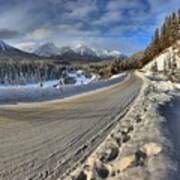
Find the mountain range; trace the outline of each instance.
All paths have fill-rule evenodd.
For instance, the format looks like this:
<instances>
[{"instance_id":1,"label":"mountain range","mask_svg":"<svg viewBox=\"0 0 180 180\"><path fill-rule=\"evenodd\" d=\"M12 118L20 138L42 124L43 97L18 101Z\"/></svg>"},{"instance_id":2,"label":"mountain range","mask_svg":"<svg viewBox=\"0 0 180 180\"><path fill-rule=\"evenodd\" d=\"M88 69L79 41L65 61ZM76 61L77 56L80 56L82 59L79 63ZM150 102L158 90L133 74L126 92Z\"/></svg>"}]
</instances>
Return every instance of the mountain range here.
<instances>
[{"instance_id":1,"label":"mountain range","mask_svg":"<svg viewBox=\"0 0 180 180\"><path fill-rule=\"evenodd\" d=\"M79 44L75 46L65 46L60 48L56 46L53 42L49 42L39 46L39 47L32 52L26 52L10 45L1 40L0 41L0 59L5 58L19 59L23 59L27 58L34 59L50 58L58 60L69 61L77 60L94 61L110 59L118 58L116 59L123 59L127 57L119 51L100 50L97 50L81 44Z\"/></svg>"},{"instance_id":2,"label":"mountain range","mask_svg":"<svg viewBox=\"0 0 180 180\"><path fill-rule=\"evenodd\" d=\"M69 56L78 57L82 57L102 59L119 58L125 57L124 56L120 51L112 50L114 51L106 50L98 50L94 48L91 48L87 46L80 44L79 44L75 46L66 46L59 48L52 42L48 42L38 47L33 53L39 56L48 57L56 56L57 57L64 57Z\"/></svg>"}]
</instances>

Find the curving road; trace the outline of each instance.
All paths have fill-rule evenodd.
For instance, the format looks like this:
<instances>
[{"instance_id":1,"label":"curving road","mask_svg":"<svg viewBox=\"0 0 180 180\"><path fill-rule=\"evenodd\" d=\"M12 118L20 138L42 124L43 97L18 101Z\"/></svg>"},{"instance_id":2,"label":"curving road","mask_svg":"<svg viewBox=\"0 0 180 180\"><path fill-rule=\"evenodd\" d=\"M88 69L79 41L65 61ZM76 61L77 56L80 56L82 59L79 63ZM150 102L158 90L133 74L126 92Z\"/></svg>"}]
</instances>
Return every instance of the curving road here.
<instances>
[{"instance_id":1,"label":"curving road","mask_svg":"<svg viewBox=\"0 0 180 180\"><path fill-rule=\"evenodd\" d=\"M123 113L138 94L142 84L142 80L133 75L127 80L116 84L108 88L92 92L78 97L61 100L39 103L23 104L11 106L0 106L0 180L19 180L30 179L34 180L51 179L56 179L62 175L68 169L74 165L96 147L103 139L115 124L118 115Z\"/></svg>"}]
</instances>

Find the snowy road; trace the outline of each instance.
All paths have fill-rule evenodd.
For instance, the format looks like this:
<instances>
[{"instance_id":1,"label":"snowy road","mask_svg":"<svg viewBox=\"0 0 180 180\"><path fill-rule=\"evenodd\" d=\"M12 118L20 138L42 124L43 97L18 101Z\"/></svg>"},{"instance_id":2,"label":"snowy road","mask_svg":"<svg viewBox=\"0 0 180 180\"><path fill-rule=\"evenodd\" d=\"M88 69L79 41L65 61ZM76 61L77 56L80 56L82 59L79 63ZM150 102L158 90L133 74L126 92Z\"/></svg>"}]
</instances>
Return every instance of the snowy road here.
<instances>
[{"instance_id":1,"label":"snowy road","mask_svg":"<svg viewBox=\"0 0 180 180\"><path fill-rule=\"evenodd\" d=\"M105 136L115 124L114 118L125 110L138 94L142 84L142 80L132 74L131 78L105 89L74 98L65 100L31 104L14 106L0 106L0 180L19 180L30 179L28 180L56 179L59 177L78 160L91 151L102 141Z\"/></svg>"}]
</instances>

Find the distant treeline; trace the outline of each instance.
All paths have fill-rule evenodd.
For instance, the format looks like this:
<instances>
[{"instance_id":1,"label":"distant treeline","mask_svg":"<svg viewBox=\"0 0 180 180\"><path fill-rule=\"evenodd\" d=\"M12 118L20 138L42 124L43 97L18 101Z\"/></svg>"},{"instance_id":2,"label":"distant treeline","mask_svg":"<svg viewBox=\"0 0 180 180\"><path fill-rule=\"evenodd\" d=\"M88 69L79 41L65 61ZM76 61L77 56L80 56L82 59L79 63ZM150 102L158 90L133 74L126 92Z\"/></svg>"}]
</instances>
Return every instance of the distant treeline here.
<instances>
[{"instance_id":1,"label":"distant treeline","mask_svg":"<svg viewBox=\"0 0 180 180\"><path fill-rule=\"evenodd\" d=\"M141 68L146 64L151 61L154 57L158 55L164 50L169 47L173 44L178 40L180 40L180 10L176 13L174 13L170 16L166 17L166 18L161 28L157 28L155 32L151 42L147 48L143 51L135 54L126 61L117 61L112 65L111 70L113 74L118 72L121 71L126 70L137 69Z\"/></svg>"},{"instance_id":2,"label":"distant treeline","mask_svg":"<svg viewBox=\"0 0 180 180\"><path fill-rule=\"evenodd\" d=\"M54 63L50 63L41 61L18 61L18 62L11 60L13 61L1 61L0 64L0 83L3 84L20 84L35 83L43 81L55 79L59 79L62 74L63 71L66 70L66 67L61 65L58 65Z\"/></svg>"}]
</instances>

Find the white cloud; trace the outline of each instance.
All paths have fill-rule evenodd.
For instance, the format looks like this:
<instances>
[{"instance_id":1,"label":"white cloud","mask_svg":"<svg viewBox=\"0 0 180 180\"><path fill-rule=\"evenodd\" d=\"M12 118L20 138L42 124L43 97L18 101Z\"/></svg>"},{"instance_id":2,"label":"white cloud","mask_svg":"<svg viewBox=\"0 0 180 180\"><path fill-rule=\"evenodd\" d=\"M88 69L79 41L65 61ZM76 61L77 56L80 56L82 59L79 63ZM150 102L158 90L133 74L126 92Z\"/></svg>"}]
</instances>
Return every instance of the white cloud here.
<instances>
[{"instance_id":1,"label":"white cloud","mask_svg":"<svg viewBox=\"0 0 180 180\"><path fill-rule=\"evenodd\" d=\"M45 40L50 38L53 34L53 32L51 30L43 28L39 28L41 29L37 29L32 32L29 34L27 36L28 39L37 40Z\"/></svg>"},{"instance_id":2,"label":"white cloud","mask_svg":"<svg viewBox=\"0 0 180 180\"><path fill-rule=\"evenodd\" d=\"M26 49L36 46L36 42L40 43L44 41L55 41L57 44L62 45L82 42L86 44L90 44L105 47L105 46L114 47L122 46L122 42L124 44L130 43L131 47L125 46L133 51L134 46L139 47L137 43L132 43L131 39L121 38L124 32L130 32L130 36L136 38L138 33L138 31L144 35L151 36L155 28L158 27L166 15L180 6L180 0L103 0L105 1L97 0L36 0L36 3L30 1L18 0L16 4L12 5L11 0L6 0L7 4L6 9L3 7L3 2L0 7L1 14L0 19L0 28L12 30L22 33L22 35L17 38L11 39L11 42L21 42L17 46ZM121 39L119 41L113 38L114 36ZM136 31L136 34L132 33ZM143 42L139 42L140 45Z\"/></svg>"},{"instance_id":3,"label":"white cloud","mask_svg":"<svg viewBox=\"0 0 180 180\"><path fill-rule=\"evenodd\" d=\"M30 18L31 15L30 12L33 8L33 7L30 3L30 1L26 1L26 5L23 1L20 5L19 3L13 5L8 8L4 9L2 9L0 13L1 13L0 18L0 24L1 28L4 28L16 30L21 32L26 29L26 30L34 24L34 18Z\"/></svg>"},{"instance_id":4,"label":"white cloud","mask_svg":"<svg viewBox=\"0 0 180 180\"><path fill-rule=\"evenodd\" d=\"M98 10L97 6L96 5L96 1L92 0L85 0L87 1L82 0L79 0L75 1L67 1L65 8L67 11L64 15L68 18L70 18L75 19L73 18L79 19L88 18L88 16L89 14L94 12Z\"/></svg>"},{"instance_id":5,"label":"white cloud","mask_svg":"<svg viewBox=\"0 0 180 180\"><path fill-rule=\"evenodd\" d=\"M92 30L84 29L83 30L83 25L80 21L79 23L73 24L63 24L59 25L57 31L57 35L58 33L60 37L65 36L80 36L78 37L87 36L97 36L99 34L99 30L97 29Z\"/></svg>"},{"instance_id":6,"label":"white cloud","mask_svg":"<svg viewBox=\"0 0 180 180\"><path fill-rule=\"evenodd\" d=\"M26 10L22 9L21 9L18 7L13 10L5 11L6 12L1 12L0 19L0 21L1 27L11 29L18 29L24 27L26 23L23 23L23 22L25 15L26 12L25 12L27 9Z\"/></svg>"},{"instance_id":7,"label":"white cloud","mask_svg":"<svg viewBox=\"0 0 180 180\"><path fill-rule=\"evenodd\" d=\"M141 11L141 9L143 6L143 5L140 1L136 0L115 0L113 1L109 1L106 6L105 8L105 12L101 15L99 19L95 20L92 24L97 25L108 25L112 23L115 23L123 21L128 21L129 19L128 15L134 18L136 18L136 14L139 13L137 14L141 13L139 12L134 12L134 8L139 8ZM128 9L128 12L129 14L125 16L124 13L123 15L125 9ZM143 16L145 14L144 12Z\"/></svg>"},{"instance_id":8,"label":"white cloud","mask_svg":"<svg viewBox=\"0 0 180 180\"><path fill-rule=\"evenodd\" d=\"M121 13L120 11L109 11L107 12L103 15L97 20L93 21L92 24L97 25L109 25L111 23L119 22L121 19L122 18Z\"/></svg>"},{"instance_id":9,"label":"white cloud","mask_svg":"<svg viewBox=\"0 0 180 180\"><path fill-rule=\"evenodd\" d=\"M107 10L109 11L113 11L123 9L128 9L138 7L140 8L143 4L140 0L115 0L113 1L114 0L110 1L109 2L107 5Z\"/></svg>"}]
</instances>

